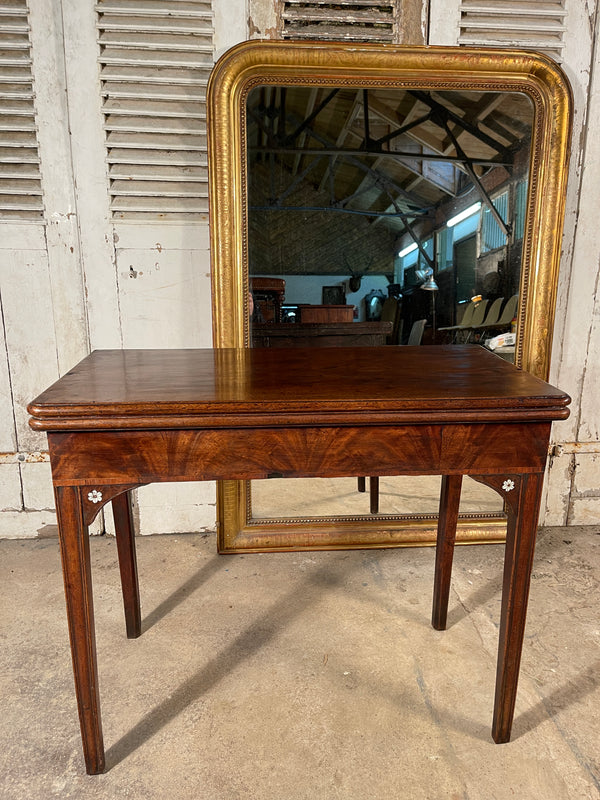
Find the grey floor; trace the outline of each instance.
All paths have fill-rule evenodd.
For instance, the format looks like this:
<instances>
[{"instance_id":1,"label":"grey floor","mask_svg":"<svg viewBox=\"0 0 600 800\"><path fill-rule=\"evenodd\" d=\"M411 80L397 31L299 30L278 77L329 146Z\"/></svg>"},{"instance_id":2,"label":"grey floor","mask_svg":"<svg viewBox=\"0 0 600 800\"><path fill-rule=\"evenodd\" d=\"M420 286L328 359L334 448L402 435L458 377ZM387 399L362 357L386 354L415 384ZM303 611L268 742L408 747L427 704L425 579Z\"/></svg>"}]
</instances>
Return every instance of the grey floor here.
<instances>
[{"instance_id":1,"label":"grey floor","mask_svg":"<svg viewBox=\"0 0 600 800\"><path fill-rule=\"evenodd\" d=\"M490 738L501 580L502 546L490 545L457 548L447 632L434 632L429 623L434 551L421 549L217 556L212 535L140 537L138 547L145 634L134 642L125 639L114 539L93 538L92 551L103 721L109 771L93 778L84 774L67 636L57 540L0 541L0 797L4 800L63 798L259 799L398 798L437 800L510 800L530 798L583 800L600 797L600 529L596 528L543 529L538 543L512 743L498 746Z\"/></svg>"}]
</instances>

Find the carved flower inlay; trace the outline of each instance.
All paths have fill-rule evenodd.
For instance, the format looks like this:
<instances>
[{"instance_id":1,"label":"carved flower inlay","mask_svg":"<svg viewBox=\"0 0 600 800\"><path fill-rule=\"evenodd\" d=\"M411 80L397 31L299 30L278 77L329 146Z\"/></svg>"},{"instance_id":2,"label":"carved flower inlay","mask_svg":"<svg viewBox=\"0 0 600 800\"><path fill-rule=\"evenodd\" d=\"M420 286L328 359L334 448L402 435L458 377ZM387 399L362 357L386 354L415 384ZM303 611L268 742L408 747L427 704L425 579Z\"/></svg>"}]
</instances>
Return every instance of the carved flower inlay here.
<instances>
[{"instance_id":1,"label":"carved flower inlay","mask_svg":"<svg viewBox=\"0 0 600 800\"><path fill-rule=\"evenodd\" d=\"M508 479L503 482L502 487L502 488L505 492L509 492L513 490L515 486L514 481Z\"/></svg>"},{"instance_id":2,"label":"carved flower inlay","mask_svg":"<svg viewBox=\"0 0 600 800\"><path fill-rule=\"evenodd\" d=\"M87 496L89 501L93 503L98 503L102 501L102 492L95 490L93 490L89 492Z\"/></svg>"}]
</instances>

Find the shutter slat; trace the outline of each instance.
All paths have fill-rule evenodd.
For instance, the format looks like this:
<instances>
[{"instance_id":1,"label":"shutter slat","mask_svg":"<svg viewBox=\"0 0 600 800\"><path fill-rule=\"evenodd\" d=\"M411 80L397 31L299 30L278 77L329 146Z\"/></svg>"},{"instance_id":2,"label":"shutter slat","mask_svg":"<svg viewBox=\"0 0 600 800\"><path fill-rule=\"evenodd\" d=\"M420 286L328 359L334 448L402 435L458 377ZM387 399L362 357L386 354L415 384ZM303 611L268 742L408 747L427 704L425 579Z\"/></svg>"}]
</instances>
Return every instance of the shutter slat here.
<instances>
[{"instance_id":1,"label":"shutter slat","mask_svg":"<svg viewBox=\"0 0 600 800\"><path fill-rule=\"evenodd\" d=\"M181 34L196 33L204 28L208 32L210 32L212 23L212 15L209 11L203 18L180 18L167 24L158 19L151 17L125 17L104 15L103 19L98 24L98 28L104 31L137 33L144 32L174 35Z\"/></svg>"},{"instance_id":2,"label":"shutter slat","mask_svg":"<svg viewBox=\"0 0 600 800\"><path fill-rule=\"evenodd\" d=\"M4 164L0 158L0 179L18 179L23 178L39 180L39 171L35 163Z\"/></svg>"},{"instance_id":3,"label":"shutter slat","mask_svg":"<svg viewBox=\"0 0 600 800\"><path fill-rule=\"evenodd\" d=\"M194 102L163 102L151 100L141 100L137 98L132 98L128 100L116 99L108 99L104 106L105 113L113 116L120 115L143 117L187 118L206 119L206 108L200 103L205 97L200 97Z\"/></svg>"},{"instance_id":4,"label":"shutter slat","mask_svg":"<svg viewBox=\"0 0 600 800\"><path fill-rule=\"evenodd\" d=\"M99 40L102 47L119 49L124 47L134 49L164 52L171 51L185 53L189 52L196 53L203 50L212 53L212 27L202 31L188 32L171 36L166 33L135 33L119 31L102 32Z\"/></svg>"},{"instance_id":5,"label":"shutter slat","mask_svg":"<svg viewBox=\"0 0 600 800\"><path fill-rule=\"evenodd\" d=\"M2 27L2 30L12 34L22 34L27 37L30 29L28 24L22 22L9 20L2 16L0 11L0 23Z\"/></svg>"},{"instance_id":6,"label":"shutter slat","mask_svg":"<svg viewBox=\"0 0 600 800\"><path fill-rule=\"evenodd\" d=\"M15 181L9 178L5 179L0 172L0 195L26 195L27 197L42 196L41 184L39 180L22 179Z\"/></svg>"},{"instance_id":7,"label":"shutter slat","mask_svg":"<svg viewBox=\"0 0 600 800\"><path fill-rule=\"evenodd\" d=\"M165 68L161 69L144 68L139 65L131 66L123 66L107 65L101 71L101 78L104 82L103 91L104 95L109 95L111 83L154 83L167 86L175 85L184 86L192 85L205 87L212 68L212 62L197 69L184 71L176 69ZM140 87L139 96L144 97L145 88Z\"/></svg>"},{"instance_id":8,"label":"shutter slat","mask_svg":"<svg viewBox=\"0 0 600 800\"><path fill-rule=\"evenodd\" d=\"M137 165L150 165L156 167L163 165L169 166L186 167L193 165L207 167L207 154L200 150L186 150L178 151L171 149L167 150L153 149L121 149L115 146L110 150L110 164L130 165L133 172Z\"/></svg>"},{"instance_id":9,"label":"shutter slat","mask_svg":"<svg viewBox=\"0 0 600 800\"><path fill-rule=\"evenodd\" d=\"M5 99L9 100L18 99L33 99L33 91L31 85L29 86L23 84L11 83L0 81L0 99Z\"/></svg>"},{"instance_id":10,"label":"shutter slat","mask_svg":"<svg viewBox=\"0 0 600 800\"><path fill-rule=\"evenodd\" d=\"M515 31L505 30L507 31L489 30L485 37L485 44L489 46L500 43L505 47L508 41L522 48L527 49L537 48L542 50L546 47L563 48L562 37L560 34L553 36L537 36L525 35L524 31L521 35L516 36ZM472 43L478 42L483 45L482 36L480 32L469 32L460 37L460 43L468 41Z\"/></svg>"},{"instance_id":11,"label":"shutter slat","mask_svg":"<svg viewBox=\"0 0 600 800\"><path fill-rule=\"evenodd\" d=\"M0 208L17 212L21 210L36 210L43 211L43 205L41 197L37 195L4 194L0 194Z\"/></svg>"},{"instance_id":12,"label":"shutter slat","mask_svg":"<svg viewBox=\"0 0 600 800\"><path fill-rule=\"evenodd\" d=\"M181 150L206 150L206 136L198 136L190 133L184 136L169 134L145 134L137 132L117 131L110 131L107 136L107 143L109 147L140 149L153 149L162 150L166 149ZM108 157L109 163L111 163L111 156L109 152Z\"/></svg>"},{"instance_id":13,"label":"shutter slat","mask_svg":"<svg viewBox=\"0 0 600 800\"><path fill-rule=\"evenodd\" d=\"M463 27L473 31L478 29L499 32L512 30L519 31L529 35L548 32L562 35L564 31L564 26L559 18L547 18L524 15L512 15L505 17L496 14L483 17L468 18Z\"/></svg>"},{"instance_id":14,"label":"shutter slat","mask_svg":"<svg viewBox=\"0 0 600 800\"><path fill-rule=\"evenodd\" d=\"M212 55L212 47L201 45L194 53L159 51L152 48L111 48L104 51L99 58L102 65L128 65L132 66L141 65L153 67L165 67L191 69L206 67L206 60L199 51L204 50Z\"/></svg>"},{"instance_id":15,"label":"shutter slat","mask_svg":"<svg viewBox=\"0 0 600 800\"><path fill-rule=\"evenodd\" d=\"M471 30L486 30L497 33L501 31L517 31L530 36L538 33L542 34L549 33L559 35L564 34L564 28L555 24L539 22L533 19L503 20L499 18L495 20L470 21L467 27Z\"/></svg>"},{"instance_id":16,"label":"shutter slat","mask_svg":"<svg viewBox=\"0 0 600 800\"><path fill-rule=\"evenodd\" d=\"M173 0L169 3L165 0L158 0L141 3L136 0L117 0L117 2L101 2L95 7L98 13L104 15L113 14L118 15L166 17L199 17L212 14L210 2L183 2L183 0Z\"/></svg>"},{"instance_id":17,"label":"shutter slat","mask_svg":"<svg viewBox=\"0 0 600 800\"><path fill-rule=\"evenodd\" d=\"M2 0L0 3L0 10L13 15L20 15L27 16L27 0Z\"/></svg>"},{"instance_id":18,"label":"shutter slat","mask_svg":"<svg viewBox=\"0 0 600 800\"><path fill-rule=\"evenodd\" d=\"M346 12L342 24L354 24L364 22L373 24L380 23L386 24L390 22L390 15L385 13L378 14L376 11L352 9ZM297 22L314 21L321 22L324 18L332 25L331 15L317 7L307 9L296 9L283 12L283 19Z\"/></svg>"},{"instance_id":19,"label":"shutter slat","mask_svg":"<svg viewBox=\"0 0 600 800\"><path fill-rule=\"evenodd\" d=\"M14 53L9 50L0 50L0 67L4 68L19 67L23 67L31 65L31 59L28 53L23 55L19 56L16 50Z\"/></svg>"},{"instance_id":20,"label":"shutter slat","mask_svg":"<svg viewBox=\"0 0 600 800\"><path fill-rule=\"evenodd\" d=\"M0 131L36 131L36 125L32 115L24 116L10 116L6 114L4 109L0 108Z\"/></svg>"},{"instance_id":21,"label":"shutter slat","mask_svg":"<svg viewBox=\"0 0 600 800\"><path fill-rule=\"evenodd\" d=\"M146 214L151 218L175 216L179 219L206 212L208 191L206 124L206 86L213 63L212 16L210 3L175 0L107 0L96 5L100 66L112 213L118 219L139 219Z\"/></svg>"},{"instance_id":22,"label":"shutter slat","mask_svg":"<svg viewBox=\"0 0 600 800\"><path fill-rule=\"evenodd\" d=\"M167 198L150 196L145 198L131 197L118 197L113 200L111 207L114 212L123 212L118 216L123 219L128 218L128 212L148 212L153 211L168 218L170 214L177 212L189 214L208 213L208 198L199 197L189 198Z\"/></svg>"},{"instance_id":23,"label":"shutter slat","mask_svg":"<svg viewBox=\"0 0 600 800\"><path fill-rule=\"evenodd\" d=\"M117 164L113 164L110 169L110 177L115 180L155 181L159 179L163 181L180 181L184 175L186 182L207 182L208 175L206 166L193 165L182 169L177 165L128 164L126 169Z\"/></svg>"},{"instance_id":24,"label":"shutter slat","mask_svg":"<svg viewBox=\"0 0 600 800\"><path fill-rule=\"evenodd\" d=\"M28 100L9 96L4 94L0 90L0 114L12 116L28 116L33 118L34 114L34 111L32 99Z\"/></svg>"},{"instance_id":25,"label":"shutter slat","mask_svg":"<svg viewBox=\"0 0 600 800\"><path fill-rule=\"evenodd\" d=\"M12 147L8 146L4 143L0 142L0 164L39 164L39 158L36 145L29 149L19 149L21 146L16 145Z\"/></svg>"},{"instance_id":26,"label":"shutter slat","mask_svg":"<svg viewBox=\"0 0 600 800\"><path fill-rule=\"evenodd\" d=\"M6 83L20 83L32 85L32 77L30 68L25 69L21 69L13 67L7 67L2 69L2 81Z\"/></svg>"},{"instance_id":27,"label":"shutter slat","mask_svg":"<svg viewBox=\"0 0 600 800\"><path fill-rule=\"evenodd\" d=\"M112 132L135 132L174 135L197 135L206 133L206 124L199 120L194 120L191 125L189 119L175 118L120 116L110 115L106 117L105 129ZM2 129L2 120L0 116L0 132Z\"/></svg>"},{"instance_id":28,"label":"shutter slat","mask_svg":"<svg viewBox=\"0 0 600 800\"><path fill-rule=\"evenodd\" d=\"M144 105L167 100L169 105L175 100L179 102L200 103L206 103L206 92L201 83L196 90L191 85L175 86L153 85L145 82L144 89L144 100L139 99L139 86L135 84L114 82L110 88L110 92L106 89L101 90L104 97L110 98L105 101L107 106L124 100L135 104L135 108L139 108Z\"/></svg>"},{"instance_id":29,"label":"shutter slat","mask_svg":"<svg viewBox=\"0 0 600 800\"><path fill-rule=\"evenodd\" d=\"M30 131L14 130L3 131L0 127L0 147L15 148L27 147L35 149L37 148L37 139L35 130Z\"/></svg>"},{"instance_id":30,"label":"shutter slat","mask_svg":"<svg viewBox=\"0 0 600 800\"><path fill-rule=\"evenodd\" d=\"M565 11L547 10L542 7L530 8L525 8L522 3L519 9L492 7L486 9L482 8L465 8L463 3L462 9L463 15L467 15L474 20L478 17L494 16L506 20L512 19L516 16L520 16L552 21L563 21L565 16Z\"/></svg>"},{"instance_id":31,"label":"shutter slat","mask_svg":"<svg viewBox=\"0 0 600 800\"><path fill-rule=\"evenodd\" d=\"M44 220L44 214L42 209L38 211L34 210L21 209L17 210L8 210L0 208L0 221L8 222L8 221L21 223L26 222L41 224Z\"/></svg>"},{"instance_id":32,"label":"shutter slat","mask_svg":"<svg viewBox=\"0 0 600 800\"><path fill-rule=\"evenodd\" d=\"M366 28L361 30L359 26L331 25L330 23L329 27L322 25L309 25L297 28L292 26L286 27L285 39L309 39L362 41L393 41L393 32L390 30L380 31Z\"/></svg>"},{"instance_id":33,"label":"shutter slat","mask_svg":"<svg viewBox=\"0 0 600 800\"><path fill-rule=\"evenodd\" d=\"M200 188L195 184L190 182L174 181L165 182L157 181L114 180L111 185L112 197L136 197L195 198L208 198L208 190L206 186Z\"/></svg>"},{"instance_id":34,"label":"shutter slat","mask_svg":"<svg viewBox=\"0 0 600 800\"><path fill-rule=\"evenodd\" d=\"M9 37L3 37L1 46L3 51L21 50L27 53L29 52L29 42L26 36L21 36L13 35Z\"/></svg>"}]
</instances>

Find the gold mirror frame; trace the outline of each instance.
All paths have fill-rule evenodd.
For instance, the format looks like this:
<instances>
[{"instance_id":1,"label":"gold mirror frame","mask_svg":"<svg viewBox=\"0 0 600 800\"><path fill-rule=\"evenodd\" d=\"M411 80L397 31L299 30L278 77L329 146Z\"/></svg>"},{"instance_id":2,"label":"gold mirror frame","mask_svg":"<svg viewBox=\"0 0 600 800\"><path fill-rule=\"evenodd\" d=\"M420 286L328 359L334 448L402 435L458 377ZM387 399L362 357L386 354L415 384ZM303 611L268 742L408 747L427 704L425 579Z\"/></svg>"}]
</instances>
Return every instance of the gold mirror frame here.
<instances>
[{"instance_id":1,"label":"gold mirror frame","mask_svg":"<svg viewBox=\"0 0 600 800\"><path fill-rule=\"evenodd\" d=\"M236 46L226 53L215 66L208 87L208 116L213 329L215 347L249 347L245 118L248 91L259 85L347 86L416 88L426 90L470 90L526 93L534 106L527 216L522 258L516 356L516 365L544 379L548 376L558 279L571 125L571 92L566 78L558 65L546 56L527 51L444 47L414 47L322 42L250 41ZM217 491L217 527L219 552L412 546L435 543L437 518L367 517L303 520L251 520L250 488L244 481L221 481ZM473 514L460 519L457 541L476 543L502 540L505 532L505 517Z\"/></svg>"}]
</instances>

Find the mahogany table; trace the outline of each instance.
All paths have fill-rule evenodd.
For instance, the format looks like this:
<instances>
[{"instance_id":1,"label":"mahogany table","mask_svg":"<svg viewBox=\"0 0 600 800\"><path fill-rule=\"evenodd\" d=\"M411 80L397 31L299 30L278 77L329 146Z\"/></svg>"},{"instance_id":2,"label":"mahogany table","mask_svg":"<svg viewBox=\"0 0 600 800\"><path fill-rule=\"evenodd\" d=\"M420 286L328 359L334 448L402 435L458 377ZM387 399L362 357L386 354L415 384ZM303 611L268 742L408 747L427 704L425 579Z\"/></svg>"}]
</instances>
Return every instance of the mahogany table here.
<instances>
[{"instance_id":1,"label":"mahogany table","mask_svg":"<svg viewBox=\"0 0 600 800\"><path fill-rule=\"evenodd\" d=\"M104 764L96 659L88 526L105 503L112 501L128 638L141 635L141 618L133 531L128 490L151 482L279 477L433 474L443 475L434 582L433 626L445 628L462 475L467 474L495 489L506 502L508 521L492 736L497 743L510 740L540 499L551 421L568 417L569 396L475 345L442 347L384 347L221 350L151 350L95 351L30 404L31 427L47 431L55 494L76 691L87 773L102 773Z\"/></svg>"}]
</instances>

